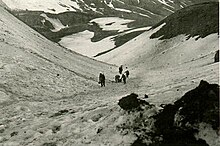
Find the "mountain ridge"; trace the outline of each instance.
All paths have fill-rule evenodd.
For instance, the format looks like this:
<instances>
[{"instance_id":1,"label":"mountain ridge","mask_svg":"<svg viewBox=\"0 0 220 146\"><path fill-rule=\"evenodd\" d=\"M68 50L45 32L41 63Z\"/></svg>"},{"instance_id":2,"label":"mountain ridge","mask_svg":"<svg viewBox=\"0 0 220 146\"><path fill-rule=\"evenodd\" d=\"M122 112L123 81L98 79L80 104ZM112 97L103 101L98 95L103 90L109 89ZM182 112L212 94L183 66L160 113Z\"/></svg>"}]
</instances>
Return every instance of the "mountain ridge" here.
<instances>
[{"instance_id":1,"label":"mountain ridge","mask_svg":"<svg viewBox=\"0 0 220 146\"><path fill-rule=\"evenodd\" d=\"M114 41L110 47L90 56L88 56L93 58L118 47L122 45L145 31L143 30L139 31L135 33L130 33L125 35L117 30L112 30L104 31L100 24L95 22L91 23L89 22L96 18L101 18L105 21L104 19L110 17L115 17L122 18L126 20L135 20L126 24L129 30L134 30L139 28L150 27L161 21L165 17L171 14L177 10L181 9L187 6L207 1L218 1L216 0L180 0L176 1L164 0L163 1L159 0L148 1L140 0L104 0L100 1L94 0L85 1L81 0L61 0L58 2L54 1L47 2L43 1L40 3L35 3L38 1L17 1L13 3L9 0L7 5L12 5L13 7L11 10L14 15L21 20L42 34L47 38L55 42L60 42L63 38L88 30L95 34L90 40L93 42L100 42L105 39L109 38ZM70 47L64 43L62 43L63 46L69 48L67 49L75 50L74 47ZM16 11L16 7L23 7L27 5L27 7ZM64 11L62 11L55 13L55 11L50 9L55 9ZM43 5L48 11L44 11L45 9L37 5ZM18 6L14 4L19 3ZM50 7L55 7L53 8L49 8ZM75 9L73 8L78 7Z\"/></svg>"},{"instance_id":2,"label":"mountain ridge","mask_svg":"<svg viewBox=\"0 0 220 146\"><path fill-rule=\"evenodd\" d=\"M216 45L218 44L217 40L218 32L218 3L214 3L210 2L211 3L205 3L196 5L197 10L191 10L196 6L190 6L181 10L178 12L171 15L166 18L149 30L141 34L135 38L121 46L112 51L97 57L97 59L107 62L119 65L122 64L129 64L133 66L138 66L137 60L139 60L139 63L142 64L140 60L147 64L151 64L151 63L156 57L158 62L161 60L160 57L165 56L166 52L170 50L174 50L178 51L178 48L182 47L187 50L183 55L178 57L178 53L171 57L165 58L164 62L169 60L176 56L176 59L183 63L185 59L181 60L180 58L184 57L188 58L186 54L187 53L190 53L190 49L185 46L199 48L205 46L209 47L204 42L208 42L212 43L217 51ZM199 15L204 16L204 20L199 21L195 19L197 21L190 22L190 15L195 15L203 9L207 9L206 14L201 14ZM195 34L199 34L203 29L210 33L204 33L206 37L201 37L203 38L198 39L199 37L194 35ZM213 24L211 29L207 29L205 26L209 21L209 24ZM180 17L186 10L190 10L185 17ZM193 27L193 34L189 35L193 25L202 27ZM173 63L167 62L168 66L173 65L178 62L177 61ZM177 31L182 29L184 31ZM182 21L183 18L186 21ZM158 59L156 56L154 55L158 55ZM201 40L199 39L204 39L204 41ZM121 54L119 56L116 54ZM207 40L211 38L211 40ZM191 46L189 42L191 42ZM187 55L191 56L190 54Z\"/></svg>"}]
</instances>

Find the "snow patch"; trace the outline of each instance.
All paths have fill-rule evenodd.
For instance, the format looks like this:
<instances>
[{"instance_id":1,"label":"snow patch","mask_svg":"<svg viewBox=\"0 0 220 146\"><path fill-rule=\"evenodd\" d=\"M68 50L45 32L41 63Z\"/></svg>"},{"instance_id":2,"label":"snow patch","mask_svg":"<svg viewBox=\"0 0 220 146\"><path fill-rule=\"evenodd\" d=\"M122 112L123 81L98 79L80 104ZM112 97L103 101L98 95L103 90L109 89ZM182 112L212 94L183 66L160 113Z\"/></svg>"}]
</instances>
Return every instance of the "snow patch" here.
<instances>
[{"instance_id":1,"label":"snow patch","mask_svg":"<svg viewBox=\"0 0 220 146\"><path fill-rule=\"evenodd\" d=\"M142 16L146 17L151 18L151 17L145 14L134 12L140 15L141 16Z\"/></svg>"},{"instance_id":2,"label":"snow patch","mask_svg":"<svg viewBox=\"0 0 220 146\"><path fill-rule=\"evenodd\" d=\"M165 7L163 7L164 9L170 11L172 13L174 13L174 11L169 9Z\"/></svg>"},{"instance_id":3,"label":"snow patch","mask_svg":"<svg viewBox=\"0 0 220 146\"><path fill-rule=\"evenodd\" d=\"M123 4L125 4L125 2L119 0L115 0Z\"/></svg>"},{"instance_id":4,"label":"snow patch","mask_svg":"<svg viewBox=\"0 0 220 146\"><path fill-rule=\"evenodd\" d=\"M152 15L158 15L156 14L155 14L152 12L148 10L146 10L140 7L136 7L139 9L147 12L151 14Z\"/></svg>"},{"instance_id":5,"label":"snow patch","mask_svg":"<svg viewBox=\"0 0 220 146\"><path fill-rule=\"evenodd\" d=\"M76 52L89 57L92 57L98 54L98 53L106 51L115 47L115 42L112 40L113 36L108 37L98 42L92 42L91 39L94 35L94 32L93 32L86 30L85 31L71 35L63 37L59 43L60 44L65 47Z\"/></svg>"},{"instance_id":6,"label":"snow patch","mask_svg":"<svg viewBox=\"0 0 220 146\"><path fill-rule=\"evenodd\" d=\"M139 31L147 31L152 27L143 27L141 28L140 28L129 30L118 35L124 34L122 35L126 34Z\"/></svg>"},{"instance_id":7,"label":"snow patch","mask_svg":"<svg viewBox=\"0 0 220 146\"><path fill-rule=\"evenodd\" d=\"M49 21L53 26L55 28L50 31L56 32L62 29L67 27L68 26L64 26L59 19L56 19L50 18L45 14L44 13L39 16L41 16L45 19L41 21L43 22L41 23L45 23L45 20Z\"/></svg>"},{"instance_id":8,"label":"snow patch","mask_svg":"<svg viewBox=\"0 0 220 146\"><path fill-rule=\"evenodd\" d=\"M124 64L129 64L129 66L134 66L132 67L136 69L147 68L149 69L154 68L163 68L169 66L176 66L184 64L198 60L204 57L212 51L216 51L217 47L216 42L218 39L217 35L215 34L210 35L203 39L195 40L197 38L191 38L187 40L187 36L181 35L166 41L157 39L150 39L150 37L153 33L158 31L164 24L159 27L145 32L128 42L121 46L115 49L110 52L97 57L98 60L110 63L119 65ZM202 52L199 55L198 52Z\"/></svg>"},{"instance_id":9,"label":"snow patch","mask_svg":"<svg viewBox=\"0 0 220 146\"><path fill-rule=\"evenodd\" d=\"M158 0L159 2L171 8L175 8L174 7L170 5L164 0ZM173 1L169 0L169 2L174 3Z\"/></svg>"},{"instance_id":10,"label":"snow patch","mask_svg":"<svg viewBox=\"0 0 220 146\"><path fill-rule=\"evenodd\" d=\"M96 42L92 42L91 39L93 38L94 34L95 33L87 30L85 31L64 37L63 37L59 43L60 44L65 47L76 52L89 57L93 57L99 53L107 51L113 49L115 46L115 41L113 41L113 38L116 36L111 36L101 40L102 41ZM131 30L126 31L119 34L118 36L123 35L137 31L141 31L148 30L152 27L142 27L144 28L139 28Z\"/></svg>"},{"instance_id":11,"label":"snow patch","mask_svg":"<svg viewBox=\"0 0 220 146\"><path fill-rule=\"evenodd\" d=\"M200 123L199 126L199 133L196 135L194 136L199 139L199 138L205 140L208 145L213 146L219 146L220 141L220 137L218 136L216 131L214 130L213 129L211 125L209 124L204 123Z\"/></svg>"},{"instance_id":12,"label":"snow patch","mask_svg":"<svg viewBox=\"0 0 220 146\"><path fill-rule=\"evenodd\" d=\"M118 8L115 8L115 10L119 11L128 12L126 13L131 13L133 11L130 10Z\"/></svg>"},{"instance_id":13,"label":"snow patch","mask_svg":"<svg viewBox=\"0 0 220 146\"><path fill-rule=\"evenodd\" d=\"M148 49L149 49L155 45L158 40L157 39L146 41L146 38L149 38L151 35L152 34L156 32L166 24L164 23L159 27L153 30L148 31L142 34L137 37L126 43L122 46L108 53L101 56L98 56L96 59L106 62L119 65L122 64L129 64L129 62L133 61L134 57L135 58L141 54L143 54L140 52L146 52L148 51L145 47L147 46L142 47L138 47L141 46L145 43L143 42L147 42ZM121 55L118 55L119 54Z\"/></svg>"},{"instance_id":14,"label":"snow patch","mask_svg":"<svg viewBox=\"0 0 220 146\"><path fill-rule=\"evenodd\" d=\"M114 7L112 3L112 0L108 3L107 4L106 0L104 0L104 3L109 7L114 9Z\"/></svg>"},{"instance_id":15,"label":"snow patch","mask_svg":"<svg viewBox=\"0 0 220 146\"><path fill-rule=\"evenodd\" d=\"M172 0L168 0L169 2L174 3L174 1Z\"/></svg>"},{"instance_id":16,"label":"snow patch","mask_svg":"<svg viewBox=\"0 0 220 146\"><path fill-rule=\"evenodd\" d=\"M69 0L3 0L3 1L9 8L14 9L26 10L41 11L52 13L61 13L67 11L72 11L81 10L80 6L76 2Z\"/></svg>"}]
</instances>

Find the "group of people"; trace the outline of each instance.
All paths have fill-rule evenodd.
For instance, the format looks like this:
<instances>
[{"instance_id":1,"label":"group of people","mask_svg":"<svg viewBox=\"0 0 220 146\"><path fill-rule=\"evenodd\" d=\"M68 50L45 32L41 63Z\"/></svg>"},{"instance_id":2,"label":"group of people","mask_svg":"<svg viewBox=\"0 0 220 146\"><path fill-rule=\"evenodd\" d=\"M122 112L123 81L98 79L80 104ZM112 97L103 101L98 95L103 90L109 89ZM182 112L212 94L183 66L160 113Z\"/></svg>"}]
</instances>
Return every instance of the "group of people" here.
<instances>
[{"instance_id":1,"label":"group of people","mask_svg":"<svg viewBox=\"0 0 220 146\"><path fill-rule=\"evenodd\" d=\"M115 81L116 83L123 82L125 84L126 84L126 80L129 76L129 72L127 66L124 72L123 71L123 66L122 64L119 68L119 75L116 75L115 77ZM99 77L99 82L97 83L101 84L101 87L105 87L105 77L104 73L100 72Z\"/></svg>"},{"instance_id":2,"label":"group of people","mask_svg":"<svg viewBox=\"0 0 220 146\"><path fill-rule=\"evenodd\" d=\"M116 75L115 78L115 82L118 83L123 81L124 84L126 84L126 80L129 76L129 72L126 66L126 69L123 74L123 66L122 64L119 68L119 75Z\"/></svg>"}]
</instances>

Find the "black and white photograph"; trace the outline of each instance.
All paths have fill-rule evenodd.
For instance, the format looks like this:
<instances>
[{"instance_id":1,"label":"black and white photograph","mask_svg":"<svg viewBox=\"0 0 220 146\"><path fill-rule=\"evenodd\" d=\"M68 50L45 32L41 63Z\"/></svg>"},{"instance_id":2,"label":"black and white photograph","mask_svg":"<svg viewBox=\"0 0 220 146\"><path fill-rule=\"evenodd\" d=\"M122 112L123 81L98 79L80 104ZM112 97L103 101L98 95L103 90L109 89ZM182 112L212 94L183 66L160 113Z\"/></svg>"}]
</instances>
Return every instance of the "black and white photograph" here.
<instances>
[{"instance_id":1,"label":"black and white photograph","mask_svg":"<svg viewBox=\"0 0 220 146\"><path fill-rule=\"evenodd\" d=\"M220 146L219 64L219 0L0 0L0 146Z\"/></svg>"}]
</instances>

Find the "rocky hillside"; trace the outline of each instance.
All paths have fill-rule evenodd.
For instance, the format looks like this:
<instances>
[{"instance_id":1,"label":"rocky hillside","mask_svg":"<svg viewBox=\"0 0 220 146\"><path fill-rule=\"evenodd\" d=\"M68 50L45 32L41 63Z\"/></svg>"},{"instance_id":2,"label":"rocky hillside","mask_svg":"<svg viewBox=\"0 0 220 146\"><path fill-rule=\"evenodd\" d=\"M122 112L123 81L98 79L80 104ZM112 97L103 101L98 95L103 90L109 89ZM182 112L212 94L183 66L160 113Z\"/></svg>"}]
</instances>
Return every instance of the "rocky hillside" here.
<instances>
[{"instance_id":1,"label":"rocky hillside","mask_svg":"<svg viewBox=\"0 0 220 146\"><path fill-rule=\"evenodd\" d=\"M213 53L218 50L218 28L219 24L218 13L218 3L214 2L210 2L196 5L188 7L178 11L172 15L169 16L158 24L154 26L151 30L147 31L120 47L110 52L98 57L98 59L108 62L118 64L127 64L131 66L140 66L150 68L156 68L160 67L161 60L164 60L163 65L170 66L177 65L196 60L200 58L205 57L209 55L210 51ZM198 50L203 51L198 55Z\"/></svg>"},{"instance_id":2,"label":"rocky hillside","mask_svg":"<svg viewBox=\"0 0 220 146\"><path fill-rule=\"evenodd\" d=\"M165 25L158 31L151 36L151 38L169 39L179 35L183 34L188 36L188 38L192 37L196 37L196 39L203 38L211 34L215 33L219 33L219 17L218 19L219 12L219 8L218 3L212 2L214 3L209 2L211 3L206 3L194 5L178 11L175 13L166 18L152 28L156 28L164 23L167 25Z\"/></svg>"},{"instance_id":3,"label":"rocky hillside","mask_svg":"<svg viewBox=\"0 0 220 146\"><path fill-rule=\"evenodd\" d=\"M86 1L80 0L64 0L58 2L54 0L49 2L43 1L7 1L2 0L11 9L14 15L27 24L42 34L49 39L53 41L58 42L62 40L66 36L68 37L74 34L88 30L89 31L94 34L90 39L90 41L95 42L99 42L104 39L109 37L113 41L111 46L101 51L96 51L96 53L91 55L84 53L82 54L87 56L92 57L101 55L118 47L145 31L147 29L139 30L137 32L136 28L153 26L165 17L173 13L178 10L193 4L204 2L209 0L181 0L177 1L165 0L154 0L150 1L140 0L103 0L99 1L95 0L90 0ZM121 19L123 25L127 25L128 29L123 32L116 29L108 30L103 30L99 23L92 19L98 18L102 18L104 17L103 21L108 21L104 18L109 17L116 17L122 18L129 21L125 23ZM76 47L76 50L73 46L67 45L70 43L65 41L65 43L60 43L61 45L75 51L81 49ZM104 24L114 28L113 24L118 22L112 21ZM130 32L125 32L128 30L135 30ZM85 48L88 50L90 48ZM216 1L218 0L211 0Z\"/></svg>"}]
</instances>

